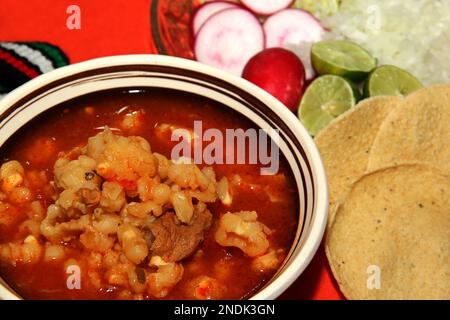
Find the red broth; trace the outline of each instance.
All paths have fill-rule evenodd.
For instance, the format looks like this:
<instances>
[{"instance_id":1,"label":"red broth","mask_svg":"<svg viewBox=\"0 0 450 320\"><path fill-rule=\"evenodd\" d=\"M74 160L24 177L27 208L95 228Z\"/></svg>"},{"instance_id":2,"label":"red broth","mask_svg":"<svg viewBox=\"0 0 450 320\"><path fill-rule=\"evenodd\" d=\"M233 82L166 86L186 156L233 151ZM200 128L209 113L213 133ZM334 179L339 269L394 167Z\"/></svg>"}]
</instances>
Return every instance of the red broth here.
<instances>
[{"instance_id":1,"label":"red broth","mask_svg":"<svg viewBox=\"0 0 450 320\"><path fill-rule=\"evenodd\" d=\"M24 166L25 171L45 171L48 181L53 180L53 167L59 152L85 145L88 138L97 134L105 126L119 129L125 113L138 112L140 125L128 132L120 133L126 135L137 135L143 137L150 143L152 151L160 153L169 158L172 148L177 142L170 141L170 136L162 136L154 129L164 124L193 129L194 120L203 120L203 129L216 128L225 133L225 129L243 128L257 128L252 122L230 109L216 102L199 96L162 89L142 90L113 90L87 95L62 104L39 116L14 135L0 150L2 162L17 160ZM225 175L230 181L238 175L242 182L235 187L232 204L228 207L217 201L207 206L213 215L213 222L199 248L201 252L183 260L184 274L181 280L165 298L170 299L187 299L192 297L189 293L192 279L205 274L216 279L227 288L219 298L224 299L242 299L253 295L271 279L277 269L261 273L250 268L252 259L236 248L219 246L214 239L218 217L229 211L254 210L258 213L258 219L273 231L268 237L272 248L282 249L282 258L286 257L294 240L298 222L299 204L295 181L285 159L281 157L279 173L273 176L260 176L260 165L212 165L219 179ZM0 276L25 299L122 299L118 294L120 287L105 284L98 288L91 286L86 278L85 266L81 265L82 276L81 289L69 290L66 283L67 276L64 264L68 258L80 258L88 253L77 239L63 244L67 249L64 262L40 262L32 265L18 262L15 266L3 262L0 267ZM13 209L15 213L7 212L0 213L0 244L23 240L25 235L18 226L26 219L26 207L17 204ZM46 207L55 201L47 189L30 187L32 192ZM1 216L13 215L13 223L1 224ZM142 298L153 299L152 295L145 294Z\"/></svg>"}]
</instances>

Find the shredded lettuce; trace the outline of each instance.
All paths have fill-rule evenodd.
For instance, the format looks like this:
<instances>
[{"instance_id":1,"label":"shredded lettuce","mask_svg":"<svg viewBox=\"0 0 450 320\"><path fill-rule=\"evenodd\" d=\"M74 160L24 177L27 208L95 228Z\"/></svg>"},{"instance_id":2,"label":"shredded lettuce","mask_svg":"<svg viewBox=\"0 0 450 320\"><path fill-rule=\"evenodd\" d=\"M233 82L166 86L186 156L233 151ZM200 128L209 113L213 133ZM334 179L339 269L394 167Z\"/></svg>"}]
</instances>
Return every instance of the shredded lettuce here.
<instances>
[{"instance_id":1,"label":"shredded lettuce","mask_svg":"<svg viewBox=\"0 0 450 320\"><path fill-rule=\"evenodd\" d=\"M324 23L331 31L326 36L332 38L346 38L359 44L365 48L377 58L380 65L391 64L404 69L415 75L426 85L440 83L450 83L450 0L342 0L339 12L332 16L324 19Z\"/></svg>"}]
</instances>

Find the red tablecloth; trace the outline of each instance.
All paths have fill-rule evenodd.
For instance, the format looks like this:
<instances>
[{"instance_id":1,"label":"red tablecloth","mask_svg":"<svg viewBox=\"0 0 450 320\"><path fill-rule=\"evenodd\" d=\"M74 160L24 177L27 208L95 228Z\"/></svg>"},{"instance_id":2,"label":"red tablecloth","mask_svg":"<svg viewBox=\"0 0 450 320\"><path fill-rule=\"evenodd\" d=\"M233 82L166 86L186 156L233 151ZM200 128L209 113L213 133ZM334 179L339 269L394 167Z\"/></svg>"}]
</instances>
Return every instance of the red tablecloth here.
<instances>
[{"instance_id":1,"label":"red tablecloth","mask_svg":"<svg viewBox=\"0 0 450 320\"><path fill-rule=\"evenodd\" d=\"M1 0L0 7L0 41L46 41L58 46L66 53L72 63L78 62L94 58L112 55L144 53L156 53L151 38L149 13L151 0ZM322 249L320 249L310 266L296 282L282 297L289 299L338 299L342 298L335 284ZM66 25L67 7L74 4L81 8L81 30L69 30Z\"/></svg>"}]
</instances>

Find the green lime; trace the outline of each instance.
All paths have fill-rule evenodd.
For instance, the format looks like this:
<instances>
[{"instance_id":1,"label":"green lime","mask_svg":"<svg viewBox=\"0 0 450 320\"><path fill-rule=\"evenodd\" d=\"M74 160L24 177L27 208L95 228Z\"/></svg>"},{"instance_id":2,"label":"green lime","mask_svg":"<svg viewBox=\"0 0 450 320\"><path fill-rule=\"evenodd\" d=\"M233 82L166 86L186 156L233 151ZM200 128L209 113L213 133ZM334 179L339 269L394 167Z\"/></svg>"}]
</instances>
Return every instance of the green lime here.
<instances>
[{"instance_id":1,"label":"green lime","mask_svg":"<svg viewBox=\"0 0 450 320\"><path fill-rule=\"evenodd\" d=\"M389 65L384 65L377 68L371 73L367 82L366 83L364 92L366 96L370 97L382 95L403 96L407 95L421 88L422 86L421 82L410 73L397 67Z\"/></svg>"},{"instance_id":2,"label":"green lime","mask_svg":"<svg viewBox=\"0 0 450 320\"><path fill-rule=\"evenodd\" d=\"M320 19L330 16L334 14L338 11L341 0L295 0L293 7L305 10L313 14Z\"/></svg>"},{"instance_id":3,"label":"green lime","mask_svg":"<svg viewBox=\"0 0 450 320\"><path fill-rule=\"evenodd\" d=\"M298 117L311 135L315 135L330 122L335 118L353 107L356 103L359 97L357 90L345 79L341 77L333 75L326 75L318 78L312 82L304 94L298 112Z\"/></svg>"},{"instance_id":4,"label":"green lime","mask_svg":"<svg viewBox=\"0 0 450 320\"><path fill-rule=\"evenodd\" d=\"M376 67L376 59L370 55L367 51L355 43L343 40L325 40L314 44L312 48L312 64L319 75L330 74L346 77L353 80L361 80Z\"/></svg>"}]
</instances>

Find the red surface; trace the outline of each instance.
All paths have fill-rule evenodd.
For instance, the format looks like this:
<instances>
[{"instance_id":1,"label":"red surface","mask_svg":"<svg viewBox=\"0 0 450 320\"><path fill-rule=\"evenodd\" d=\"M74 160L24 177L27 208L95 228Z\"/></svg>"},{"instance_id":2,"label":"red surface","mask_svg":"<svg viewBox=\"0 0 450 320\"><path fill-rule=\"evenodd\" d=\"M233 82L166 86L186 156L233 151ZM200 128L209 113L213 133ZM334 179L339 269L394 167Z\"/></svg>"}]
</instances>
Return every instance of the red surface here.
<instances>
[{"instance_id":1,"label":"red surface","mask_svg":"<svg viewBox=\"0 0 450 320\"><path fill-rule=\"evenodd\" d=\"M60 47L68 56L72 63L110 55L145 53L156 53L151 40L150 23L150 0L13 0L1 0L0 9L0 41L47 41ZM299 279L283 294L282 299L341 299L342 295L339 292L329 269L323 249L320 249L311 264ZM81 30L69 30L66 26L66 20L69 16L66 12L68 5L79 5L81 12Z\"/></svg>"},{"instance_id":2,"label":"red surface","mask_svg":"<svg viewBox=\"0 0 450 320\"><path fill-rule=\"evenodd\" d=\"M155 53L150 42L150 0L17 0L1 0L0 9L0 41L47 41L59 46L68 55L71 62L78 62L98 57L112 55L142 53ZM81 30L69 30L66 25L66 21L69 16L66 12L67 7L74 4L79 6L81 10Z\"/></svg>"}]
</instances>

